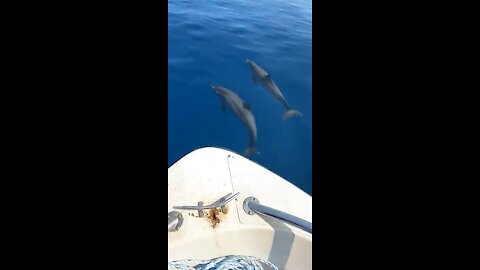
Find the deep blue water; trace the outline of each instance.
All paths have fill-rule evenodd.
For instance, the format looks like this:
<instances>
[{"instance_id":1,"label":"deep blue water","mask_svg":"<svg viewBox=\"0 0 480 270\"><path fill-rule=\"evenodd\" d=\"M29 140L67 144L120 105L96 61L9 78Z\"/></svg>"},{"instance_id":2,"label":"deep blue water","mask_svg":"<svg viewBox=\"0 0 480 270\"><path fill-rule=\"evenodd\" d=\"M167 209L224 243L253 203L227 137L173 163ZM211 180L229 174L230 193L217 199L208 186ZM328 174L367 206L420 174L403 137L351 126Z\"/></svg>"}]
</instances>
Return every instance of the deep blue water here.
<instances>
[{"instance_id":1,"label":"deep blue water","mask_svg":"<svg viewBox=\"0 0 480 270\"><path fill-rule=\"evenodd\" d=\"M186 154L198 148L206 146L215 146L229 149L242 154L248 145L248 131L230 109L223 113L220 107L220 100L208 85L215 84L224 86L234 91L250 105L255 116L258 133L257 148L262 154L251 156L252 160L281 176L308 193L312 192L312 9L311 0L272 1L268 0L245 1L217 0L206 1L198 0L168 0L168 160L169 166ZM302 112L304 117L290 119L285 122L281 119L285 109L270 93L260 86L254 86L245 58L253 60L269 72L291 107Z\"/></svg>"}]
</instances>

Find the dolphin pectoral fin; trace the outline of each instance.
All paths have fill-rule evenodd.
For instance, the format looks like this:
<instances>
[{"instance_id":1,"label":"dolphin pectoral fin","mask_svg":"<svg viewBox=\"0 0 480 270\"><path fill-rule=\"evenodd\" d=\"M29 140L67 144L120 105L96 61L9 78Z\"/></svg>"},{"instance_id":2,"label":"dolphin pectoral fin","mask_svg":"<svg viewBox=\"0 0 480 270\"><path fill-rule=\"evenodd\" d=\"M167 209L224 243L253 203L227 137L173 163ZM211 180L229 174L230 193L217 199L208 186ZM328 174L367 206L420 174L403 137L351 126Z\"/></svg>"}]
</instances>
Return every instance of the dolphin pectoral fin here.
<instances>
[{"instance_id":1,"label":"dolphin pectoral fin","mask_svg":"<svg viewBox=\"0 0 480 270\"><path fill-rule=\"evenodd\" d=\"M252 75L251 78L251 79L255 86L257 86L257 82L258 84L256 77Z\"/></svg>"},{"instance_id":2,"label":"dolphin pectoral fin","mask_svg":"<svg viewBox=\"0 0 480 270\"><path fill-rule=\"evenodd\" d=\"M243 102L243 107L248 110L251 111L251 107L250 104L246 103L248 102Z\"/></svg>"},{"instance_id":3,"label":"dolphin pectoral fin","mask_svg":"<svg viewBox=\"0 0 480 270\"><path fill-rule=\"evenodd\" d=\"M289 110L284 114L282 120L283 118L283 121L287 120L292 117L297 116L303 116L301 112L296 110L291 110L293 109Z\"/></svg>"},{"instance_id":4,"label":"dolphin pectoral fin","mask_svg":"<svg viewBox=\"0 0 480 270\"><path fill-rule=\"evenodd\" d=\"M275 85L275 83L273 81L272 76L271 78L270 74L266 74L263 78L262 76L262 81L267 83Z\"/></svg>"}]
</instances>

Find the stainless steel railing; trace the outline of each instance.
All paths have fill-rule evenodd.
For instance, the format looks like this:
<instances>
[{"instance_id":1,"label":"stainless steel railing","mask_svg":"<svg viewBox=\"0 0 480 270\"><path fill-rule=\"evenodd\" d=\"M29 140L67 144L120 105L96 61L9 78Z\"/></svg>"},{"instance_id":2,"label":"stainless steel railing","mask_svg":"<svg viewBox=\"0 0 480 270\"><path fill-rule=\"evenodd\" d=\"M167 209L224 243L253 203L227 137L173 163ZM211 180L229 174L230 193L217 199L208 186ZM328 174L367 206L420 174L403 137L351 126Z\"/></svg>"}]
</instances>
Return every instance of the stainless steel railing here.
<instances>
[{"instance_id":1,"label":"stainless steel railing","mask_svg":"<svg viewBox=\"0 0 480 270\"><path fill-rule=\"evenodd\" d=\"M261 214L266 215L288 223L297 227L307 232L312 233L312 223L295 216L273 208L261 204L257 198L253 197L247 197L243 203L243 209L248 215ZM197 210L200 217L204 216L203 210L218 208L223 209L227 203L234 199L234 198L240 194L238 192L234 194L229 193L213 203L208 205L203 205L203 202L198 202L198 206L174 206L173 209L186 210ZM181 213L176 211L168 212L168 231L171 232L177 231L183 223L183 217Z\"/></svg>"},{"instance_id":2,"label":"stainless steel railing","mask_svg":"<svg viewBox=\"0 0 480 270\"><path fill-rule=\"evenodd\" d=\"M249 197L244 200L243 207L245 212L250 215L257 213L263 214L283 221L296 226L305 231L312 233L312 223L292 215L270 207L263 205L259 203L258 199L253 197Z\"/></svg>"}]
</instances>

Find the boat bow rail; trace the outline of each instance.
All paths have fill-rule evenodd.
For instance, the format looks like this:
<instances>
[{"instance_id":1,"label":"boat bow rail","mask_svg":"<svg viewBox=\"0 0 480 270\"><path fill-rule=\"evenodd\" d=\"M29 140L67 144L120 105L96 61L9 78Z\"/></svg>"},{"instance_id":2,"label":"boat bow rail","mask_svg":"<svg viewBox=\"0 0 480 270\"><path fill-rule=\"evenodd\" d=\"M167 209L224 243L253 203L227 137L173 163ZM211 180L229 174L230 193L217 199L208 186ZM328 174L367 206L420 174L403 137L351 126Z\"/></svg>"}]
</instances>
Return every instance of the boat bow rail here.
<instances>
[{"instance_id":1,"label":"boat bow rail","mask_svg":"<svg viewBox=\"0 0 480 270\"><path fill-rule=\"evenodd\" d=\"M296 226L303 230L307 232L312 233L312 223L295 216L276 209L260 204L258 199L254 197L248 197L244 200L243 207L244 211L249 215L253 215L256 213L263 214L280 220Z\"/></svg>"},{"instance_id":2,"label":"boat bow rail","mask_svg":"<svg viewBox=\"0 0 480 270\"><path fill-rule=\"evenodd\" d=\"M307 232L312 233L312 223L298 217L270 207L261 204L257 198L253 197L247 197L243 203L243 210L249 215L254 215L255 213L262 214L269 216L296 226ZM204 210L220 208L222 212L226 212L226 204L232 200L240 194L239 192L234 194L230 193L211 204L204 206L202 201L198 202L198 206L174 206L173 209L184 210L194 210L198 211L198 217L204 217ZM168 212L168 231L171 232L177 231L181 226L183 222L183 217L181 213L176 211Z\"/></svg>"}]
</instances>

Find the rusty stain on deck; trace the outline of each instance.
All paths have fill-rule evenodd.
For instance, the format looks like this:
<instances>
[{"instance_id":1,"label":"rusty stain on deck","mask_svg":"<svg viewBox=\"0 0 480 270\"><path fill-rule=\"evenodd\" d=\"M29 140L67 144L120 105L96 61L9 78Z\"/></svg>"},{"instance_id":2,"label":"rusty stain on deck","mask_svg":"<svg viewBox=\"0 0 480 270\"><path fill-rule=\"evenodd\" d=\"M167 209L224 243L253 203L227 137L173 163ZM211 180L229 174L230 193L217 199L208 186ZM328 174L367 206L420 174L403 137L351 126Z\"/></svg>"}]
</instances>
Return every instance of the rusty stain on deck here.
<instances>
[{"instance_id":1,"label":"rusty stain on deck","mask_svg":"<svg viewBox=\"0 0 480 270\"><path fill-rule=\"evenodd\" d=\"M216 228L219 223L221 223L222 219L223 216L227 214L228 214L228 206L225 205L223 208L219 208L211 209L209 211L206 215L206 217L210 223L212 228Z\"/></svg>"}]
</instances>

